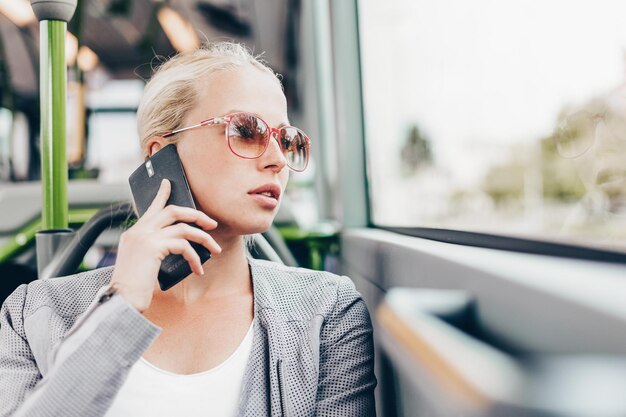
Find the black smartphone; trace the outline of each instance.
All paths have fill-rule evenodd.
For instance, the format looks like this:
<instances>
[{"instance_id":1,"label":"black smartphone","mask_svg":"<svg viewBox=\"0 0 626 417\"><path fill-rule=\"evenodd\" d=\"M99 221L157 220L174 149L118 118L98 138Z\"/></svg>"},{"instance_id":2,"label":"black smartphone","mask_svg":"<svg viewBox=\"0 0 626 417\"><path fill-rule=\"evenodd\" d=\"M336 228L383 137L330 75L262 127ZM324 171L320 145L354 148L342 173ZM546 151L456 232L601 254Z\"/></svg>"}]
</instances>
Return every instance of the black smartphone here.
<instances>
[{"instance_id":1,"label":"black smartphone","mask_svg":"<svg viewBox=\"0 0 626 417\"><path fill-rule=\"evenodd\" d=\"M169 144L161 149L149 158L129 176L130 189L140 218L146 212L157 194L163 179L167 178L171 184L171 193L166 205L173 205L195 208L195 203L184 172L175 144ZM170 254L162 261L158 277L159 286L164 291L172 287L192 273L190 265L182 255ZM189 242L198 255L202 264L211 257L210 252L203 245L193 242ZM197 224L188 223L192 226L200 228Z\"/></svg>"}]
</instances>

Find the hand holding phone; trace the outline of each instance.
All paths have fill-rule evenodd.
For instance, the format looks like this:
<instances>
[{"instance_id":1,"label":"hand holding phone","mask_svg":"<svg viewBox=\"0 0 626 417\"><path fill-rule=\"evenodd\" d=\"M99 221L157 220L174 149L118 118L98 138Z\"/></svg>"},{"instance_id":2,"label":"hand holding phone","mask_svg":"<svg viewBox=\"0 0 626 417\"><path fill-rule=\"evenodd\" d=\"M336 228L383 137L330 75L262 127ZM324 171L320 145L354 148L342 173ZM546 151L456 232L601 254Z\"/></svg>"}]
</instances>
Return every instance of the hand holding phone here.
<instances>
[{"instance_id":1,"label":"hand holding phone","mask_svg":"<svg viewBox=\"0 0 626 417\"><path fill-rule=\"evenodd\" d=\"M202 263L189 241L201 244L213 254L221 254L221 248L205 230L211 230L217 227L217 222L202 212L191 208L172 205L165 207L170 196L171 186L170 181L163 181L154 200L137 223L123 233L120 239L117 258L111 282L116 285L118 292L142 313L151 303L154 290L155 278L160 272L162 261L171 254L181 255L195 273L202 274ZM187 222L196 224L202 228L192 227Z\"/></svg>"},{"instance_id":2,"label":"hand holding phone","mask_svg":"<svg viewBox=\"0 0 626 417\"><path fill-rule=\"evenodd\" d=\"M170 288L193 272L202 275L202 264L210 257L211 253L221 253L221 248L205 230L213 230L218 224L204 213L196 209L177 153L174 145L168 145L155 154L134 172L129 179L135 202L140 217L137 223L123 233L118 248L118 255L112 279L140 311L149 306L156 276L162 291Z\"/></svg>"},{"instance_id":3,"label":"hand holding phone","mask_svg":"<svg viewBox=\"0 0 626 417\"><path fill-rule=\"evenodd\" d=\"M185 175L183 167L174 144L169 144L161 149L149 158L130 175L129 182L133 196L140 218L146 213L156 196L163 179L169 179L171 186L171 192L165 206L173 205L180 207L187 207L195 209L195 203ZM182 256L172 252L163 259L158 276L159 283L162 290L167 290L192 273L191 265ZM212 254L203 246L192 241L191 245L202 263L209 259ZM190 225L194 227L199 227L192 223Z\"/></svg>"}]
</instances>

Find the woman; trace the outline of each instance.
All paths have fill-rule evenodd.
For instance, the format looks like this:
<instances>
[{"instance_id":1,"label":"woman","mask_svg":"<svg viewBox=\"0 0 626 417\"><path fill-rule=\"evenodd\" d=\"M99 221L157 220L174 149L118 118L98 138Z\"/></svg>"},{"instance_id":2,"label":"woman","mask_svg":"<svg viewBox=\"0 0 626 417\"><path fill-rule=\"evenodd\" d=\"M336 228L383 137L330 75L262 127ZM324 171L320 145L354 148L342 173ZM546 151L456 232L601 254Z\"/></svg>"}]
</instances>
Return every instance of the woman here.
<instances>
[{"instance_id":1,"label":"woman","mask_svg":"<svg viewBox=\"0 0 626 417\"><path fill-rule=\"evenodd\" d=\"M120 237L116 266L21 286L5 301L0 316L0 416L193 416L306 416L356 416L375 415L372 328L365 304L347 277L252 259L246 255L244 236L267 230L272 223L288 180L289 169L303 170L308 160L308 137L289 125L285 95L275 74L238 44L222 43L177 56L161 66L146 87L138 112L138 128L144 154L150 156L169 143L176 143L198 210L165 205L171 185L165 180L148 211ZM182 254L194 272L173 288L163 293L155 284L160 263L168 253ZM212 253L211 259L201 265L188 240L202 244ZM200 229L179 222L195 222Z\"/></svg>"}]
</instances>

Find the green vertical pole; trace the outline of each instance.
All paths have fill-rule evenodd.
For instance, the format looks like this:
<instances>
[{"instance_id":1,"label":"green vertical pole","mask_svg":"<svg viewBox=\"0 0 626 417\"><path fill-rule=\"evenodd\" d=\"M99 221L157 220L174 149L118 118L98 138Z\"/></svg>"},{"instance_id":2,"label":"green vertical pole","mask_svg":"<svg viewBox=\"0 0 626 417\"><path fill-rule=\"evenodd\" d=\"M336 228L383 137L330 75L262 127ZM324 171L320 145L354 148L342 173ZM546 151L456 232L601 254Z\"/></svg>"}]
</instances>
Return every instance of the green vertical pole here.
<instances>
[{"instance_id":1,"label":"green vertical pole","mask_svg":"<svg viewBox=\"0 0 626 417\"><path fill-rule=\"evenodd\" d=\"M40 66L41 154L43 204L42 215L42 229L59 229L68 227L68 212L67 189L68 176L66 142L66 77L65 41L67 26L67 22L56 20L45 20L40 22Z\"/></svg>"},{"instance_id":2,"label":"green vertical pole","mask_svg":"<svg viewBox=\"0 0 626 417\"><path fill-rule=\"evenodd\" d=\"M31 0L33 11L40 23L40 98L41 128L40 132L43 204L42 213L42 226L43 230L67 228L68 223L68 212L67 189L68 176L66 144L66 75L65 41L67 29L67 23L72 17L76 8L77 0Z\"/></svg>"},{"instance_id":3,"label":"green vertical pole","mask_svg":"<svg viewBox=\"0 0 626 417\"><path fill-rule=\"evenodd\" d=\"M40 138L43 205L42 210L42 230L37 232L37 262L39 278L49 278L49 265L70 240L75 232L68 228L68 201L67 197L68 175L66 143L66 75L65 41L67 29L67 23L72 17L76 8L77 0L31 0L33 11L40 23L40 107L41 119Z\"/></svg>"}]
</instances>

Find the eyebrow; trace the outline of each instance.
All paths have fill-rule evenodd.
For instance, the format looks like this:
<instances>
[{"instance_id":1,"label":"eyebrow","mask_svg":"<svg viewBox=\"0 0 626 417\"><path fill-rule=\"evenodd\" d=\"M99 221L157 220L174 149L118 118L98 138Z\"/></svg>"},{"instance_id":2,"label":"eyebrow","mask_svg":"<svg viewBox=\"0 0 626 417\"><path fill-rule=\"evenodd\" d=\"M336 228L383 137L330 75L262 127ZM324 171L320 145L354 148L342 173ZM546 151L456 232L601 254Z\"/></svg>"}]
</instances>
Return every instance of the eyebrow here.
<instances>
[{"instance_id":1,"label":"eyebrow","mask_svg":"<svg viewBox=\"0 0 626 417\"><path fill-rule=\"evenodd\" d=\"M234 113L249 113L262 119L264 118L260 115L254 112L242 110L235 109L231 109L225 113L226 115ZM276 127L281 128L285 126L289 126L289 123L285 123L283 122Z\"/></svg>"}]
</instances>

